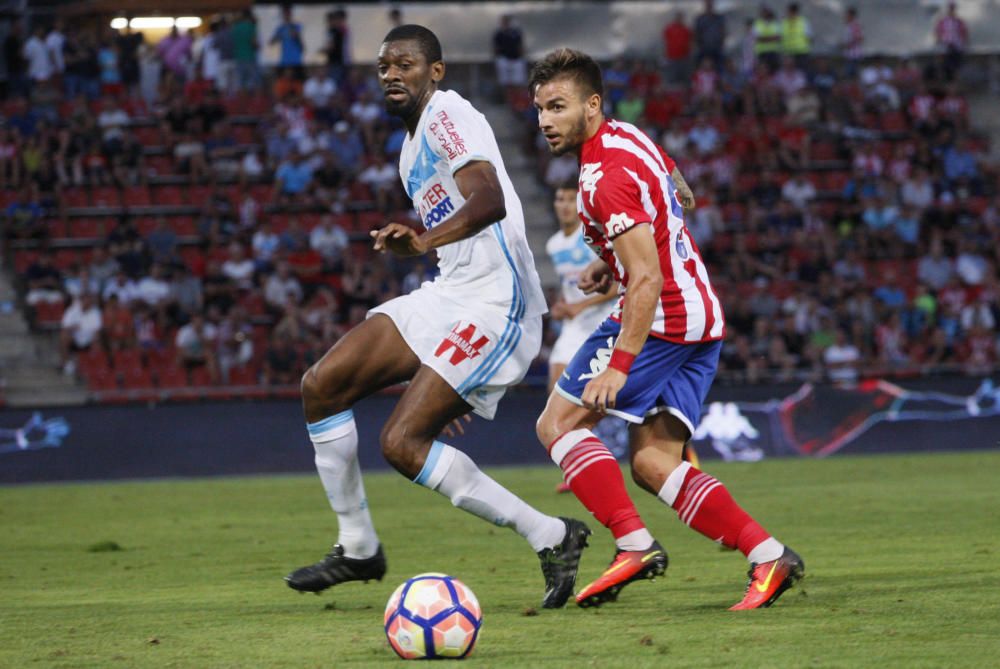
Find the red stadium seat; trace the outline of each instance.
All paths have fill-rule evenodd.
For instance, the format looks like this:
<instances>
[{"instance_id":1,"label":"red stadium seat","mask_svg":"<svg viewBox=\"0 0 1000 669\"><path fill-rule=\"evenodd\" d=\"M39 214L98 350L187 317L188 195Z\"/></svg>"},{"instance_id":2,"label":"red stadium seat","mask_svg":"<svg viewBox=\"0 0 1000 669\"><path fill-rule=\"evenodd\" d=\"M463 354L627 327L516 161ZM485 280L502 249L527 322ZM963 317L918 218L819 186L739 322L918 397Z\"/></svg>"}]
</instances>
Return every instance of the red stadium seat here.
<instances>
[{"instance_id":1,"label":"red stadium seat","mask_svg":"<svg viewBox=\"0 0 1000 669\"><path fill-rule=\"evenodd\" d=\"M140 367L120 370L122 382L122 387L128 389L150 389L154 387L152 376L149 370Z\"/></svg>"},{"instance_id":2,"label":"red stadium seat","mask_svg":"<svg viewBox=\"0 0 1000 669\"><path fill-rule=\"evenodd\" d=\"M201 387L214 385L212 383L211 376L207 368L203 366L191 368L190 371L190 385L194 387Z\"/></svg>"},{"instance_id":3,"label":"red stadium seat","mask_svg":"<svg viewBox=\"0 0 1000 669\"><path fill-rule=\"evenodd\" d=\"M191 217L185 216L178 216L170 219L171 227L178 236L195 236L198 234L195 221Z\"/></svg>"},{"instance_id":4,"label":"red stadium seat","mask_svg":"<svg viewBox=\"0 0 1000 669\"><path fill-rule=\"evenodd\" d=\"M141 352L137 349L123 349L114 351L112 355L112 365L115 370L122 372L129 369L138 368L142 368L143 364Z\"/></svg>"},{"instance_id":5,"label":"red stadium seat","mask_svg":"<svg viewBox=\"0 0 1000 669\"><path fill-rule=\"evenodd\" d=\"M104 237L106 228L104 219L87 217L83 218L73 219L69 221L69 237L76 239L87 238L100 238Z\"/></svg>"},{"instance_id":6,"label":"red stadium seat","mask_svg":"<svg viewBox=\"0 0 1000 669\"><path fill-rule=\"evenodd\" d=\"M360 231L365 232L385 226L386 218L383 213L376 211L366 211L364 212L359 212L357 219L356 229Z\"/></svg>"},{"instance_id":7,"label":"red stadium seat","mask_svg":"<svg viewBox=\"0 0 1000 669\"><path fill-rule=\"evenodd\" d=\"M60 302L55 303L43 302L39 302L34 306L36 323L44 326L59 325L61 321L65 308L64 304Z\"/></svg>"},{"instance_id":8,"label":"red stadium seat","mask_svg":"<svg viewBox=\"0 0 1000 669\"><path fill-rule=\"evenodd\" d=\"M164 365L160 366L155 369L157 384L160 388L169 389L173 389L184 388L188 386L188 380L185 370L174 363Z\"/></svg>"},{"instance_id":9,"label":"red stadium seat","mask_svg":"<svg viewBox=\"0 0 1000 669\"><path fill-rule=\"evenodd\" d=\"M85 189L78 187L72 187L63 190L62 195L65 206L69 208L79 208L88 207L90 204L89 196Z\"/></svg>"},{"instance_id":10,"label":"red stadium seat","mask_svg":"<svg viewBox=\"0 0 1000 669\"><path fill-rule=\"evenodd\" d=\"M184 204L194 203L185 196L181 189L175 186L157 186L153 192L153 199L156 204L170 206L178 206Z\"/></svg>"},{"instance_id":11,"label":"red stadium seat","mask_svg":"<svg viewBox=\"0 0 1000 669\"><path fill-rule=\"evenodd\" d=\"M130 207L143 206L147 206L151 205L151 199L149 191L146 187L141 186L125 188L122 195L122 203L126 206Z\"/></svg>"},{"instance_id":12,"label":"red stadium seat","mask_svg":"<svg viewBox=\"0 0 1000 669\"><path fill-rule=\"evenodd\" d=\"M91 202L93 206L110 207L117 207L121 206L121 194L118 188L114 187L106 186L93 189L91 193Z\"/></svg>"},{"instance_id":13,"label":"red stadium seat","mask_svg":"<svg viewBox=\"0 0 1000 669\"><path fill-rule=\"evenodd\" d=\"M159 128L155 126L134 126L133 132L138 142L144 146L154 146L161 145L163 142Z\"/></svg>"},{"instance_id":14,"label":"red stadium seat","mask_svg":"<svg viewBox=\"0 0 1000 669\"><path fill-rule=\"evenodd\" d=\"M145 157L145 162L148 168L154 171L154 173L161 176L175 174L175 169L174 162L171 156L167 155L154 155Z\"/></svg>"},{"instance_id":15,"label":"red stadium seat","mask_svg":"<svg viewBox=\"0 0 1000 669\"><path fill-rule=\"evenodd\" d=\"M111 391L118 390L118 384L116 375L112 371L108 370L107 371L95 374L94 376L86 377L88 388L94 391Z\"/></svg>"}]
</instances>

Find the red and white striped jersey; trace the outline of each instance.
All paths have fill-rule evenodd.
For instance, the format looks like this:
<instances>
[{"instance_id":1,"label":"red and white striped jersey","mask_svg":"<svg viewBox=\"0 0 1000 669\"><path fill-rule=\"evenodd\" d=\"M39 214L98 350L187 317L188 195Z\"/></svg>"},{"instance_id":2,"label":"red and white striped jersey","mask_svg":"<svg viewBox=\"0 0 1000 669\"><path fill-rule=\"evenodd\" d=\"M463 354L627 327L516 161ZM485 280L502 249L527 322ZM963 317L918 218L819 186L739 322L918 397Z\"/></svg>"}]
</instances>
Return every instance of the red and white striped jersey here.
<instances>
[{"instance_id":1,"label":"red and white striped jersey","mask_svg":"<svg viewBox=\"0 0 1000 669\"><path fill-rule=\"evenodd\" d=\"M650 335L677 343L698 343L721 339L724 335L724 319L720 302L711 285L706 268L695 243L684 224L683 211L670 175L675 165L672 159L644 133L631 124L607 119L595 135L584 143L580 153L580 173L577 205L586 241L611 268L622 287L622 296L611 318L620 321L629 278L613 249L613 239L636 225L648 223L655 239L663 278L663 284Z\"/></svg>"}]
</instances>

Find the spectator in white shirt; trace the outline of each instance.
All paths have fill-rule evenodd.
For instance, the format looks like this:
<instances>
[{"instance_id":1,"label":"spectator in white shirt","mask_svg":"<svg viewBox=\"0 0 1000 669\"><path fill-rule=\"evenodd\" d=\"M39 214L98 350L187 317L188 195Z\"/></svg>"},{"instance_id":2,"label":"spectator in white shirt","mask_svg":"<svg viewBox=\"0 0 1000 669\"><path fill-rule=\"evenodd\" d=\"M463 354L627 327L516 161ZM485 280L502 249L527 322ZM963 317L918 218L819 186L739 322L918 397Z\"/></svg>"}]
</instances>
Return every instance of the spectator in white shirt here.
<instances>
[{"instance_id":1,"label":"spectator in white shirt","mask_svg":"<svg viewBox=\"0 0 1000 669\"><path fill-rule=\"evenodd\" d=\"M270 267L275 256L278 252L281 246L280 237L274 232L272 224L269 219L263 219L259 228L252 236L251 244L254 258L259 269L266 269Z\"/></svg>"},{"instance_id":2,"label":"spectator in white shirt","mask_svg":"<svg viewBox=\"0 0 1000 669\"><path fill-rule=\"evenodd\" d=\"M956 272L965 285L974 286L982 285L985 280L989 267L989 263L982 255L978 254L973 246L967 242L962 242L960 246L960 251L956 259Z\"/></svg>"},{"instance_id":3,"label":"spectator in white shirt","mask_svg":"<svg viewBox=\"0 0 1000 669\"><path fill-rule=\"evenodd\" d=\"M169 300L170 294L170 287L167 281L163 277L164 272L160 265L154 264L150 269L150 274L139 281L136 287L138 299L154 309L162 307Z\"/></svg>"},{"instance_id":4,"label":"spectator in white shirt","mask_svg":"<svg viewBox=\"0 0 1000 669\"><path fill-rule=\"evenodd\" d=\"M695 124L688 133L688 140L694 144L700 155L708 155L714 152L719 145L722 139L720 134L716 128L708 123L704 116L699 116Z\"/></svg>"},{"instance_id":5,"label":"spectator in white shirt","mask_svg":"<svg viewBox=\"0 0 1000 669\"><path fill-rule=\"evenodd\" d=\"M323 259L325 265L330 269L340 268L342 252L349 246L349 238L345 230L340 226L334 223L332 216L328 215L321 216L320 223L310 232L310 248L319 254Z\"/></svg>"},{"instance_id":6,"label":"spectator in white shirt","mask_svg":"<svg viewBox=\"0 0 1000 669\"><path fill-rule=\"evenodd\" d=\"M65 312L62 317L60 339L63 370L68 375L72 375L75 370L75 365L72 359L72 353L89 350L96 340L102 329L102 314L92 294L88 293L82 293Z\"/></svg>"},{"instance_id":7,"label":"spectator in white shirt","mask_svg":"<svg viewBox=\"0 0 1000 669\"><path fill-rule=\"evenodd\" d=\"M382 211L389 211L389 205L393 204L397 208L401 208L401 202L398 196L399 175L397 168L390 164L382 154L376 154L371 165L361 172L358 178L359 181L369 186L374 194L377 208Z\"/></svg>"},{"instance_id":8,"label":"spectator in white shirt","mask_svg":"<svg viewBox=\"0 0 1000 669\"><path fill-rule=\"evenodd\" d=\"M810 202L816 197L817 193L814 186L810 181L806 179L804 174L800 172L796 172L792 178L785 182L782 188L782 198L790 202L800 211L804 211Z\"/></svg>"},{"instance_id":9,"label":"spectator in white shirt","mask_svg":"<svg viewBox=\"0 0 1000 669\"><path fill-rule=\"evenodd\" d=\"M47 82L53 75L55 70L51 55L45 43L45 29L40 25L34 29L32 36L24 43L22 54L28 64L28 75L33 82L40 83Z\"/></svg>"},{"instance_id":10,"label":"spectator in white shirt","mask_svg":"<svg viewBox=\"0 0 1000 669\"><path fill-rule=\"evenodd\" d=\"M205 365L208 369L213 382L219 378L218 371L217 358L215 353L217 337L217 329L213 324L206 322L201 314L195 313L192 317L190 322L179 329L175 338L175 342L179 355L179 362L188 369Z\"/></svg>"},{"instance_id":11,"label":"spectator in white shirt","mask_svg":"<svg viewBox=\"0 0 1000 669\"><path fill-rule=\"evenodd\" d=\"M139 298L136 284L123 272L119 271L114 278L107 282L101 296L106 302L112 295L116 295L121 304L127 306Z\"/></svg>"},{"instance_id":12,"label":"spectator in white shirt","mask_svg":"<svg viewBox=\"0 0 1000 669\"><path fill-rule=\"evenodd\" d=\"M57 19L45 39L45 45L48 50L53 67L54 74L58 76L62 75L65 69L64 47L66 38L62 31L62 21Z\"/></svg>"},{"instance_id":13,"label":"spectator in white shirt","mask_svg":"<svg viewBox=\"0 0 1000 669\"><path fill-rule=\"evenodd\" d=\"M239 289L251 289L253 286L253 278L255 267L253 260L246 257L245 252L242 245L237 242L233 242L229 247L229 257L222 265L222 273L234 283Z\"/></svg>"},{"instance_id":14,"label":"spectator in white shirt","mask_svg":"<svg viewBox=\"0 0 1000 669\"><path fill-rule=\"evenodd\" d=\"M306 99L314 108L321 107L325 107L329 101L337 92L337 86L333 79L328 75L323 67L316 66L311 69L311 75L305 83L303 90L303 95Z\"/></svg>"},{"instance_id":15,"label":"spectator in white shirt","mask_svg":"<svg viewBox=\"0 0 1000 669\"><path fill-rule=\"evenodd\" d=\"M284 311L285 307L290 304L299 304L303 296L303 290L297 278L292 273L288 262L283 261L278 263L276 271L268 279L265 285L264 296L267 303L278 312Z\"/></svg>"},{"instance_id":16,"label":"spectator in white shirt","mask_svg":"<svg viewBox=\"0 0 1000 669\"><path fill-rule=\"evenodd\" d=\"M948 284L954 274L955 269L953 260L944 256L942 243L938 237L932 241L929 254L921 257L917 264L917 275L920 281L926 284L935 290L940 290Z\"/></svg>"},{"instance_id":17,"label":"spectator in white shirt","mask_svg":"<svg viewBox=\"0 0 1000 669\"><path fill-rule=\"evenodd\" d=\"M858 376L858 364L860 360L860 352L854 345L847 341L846 334L842 329L837 329L835 343L828 347L823 353L823 359L829 377L832 381L848 383L857 381Z\"/></svg>"}]
</instances>

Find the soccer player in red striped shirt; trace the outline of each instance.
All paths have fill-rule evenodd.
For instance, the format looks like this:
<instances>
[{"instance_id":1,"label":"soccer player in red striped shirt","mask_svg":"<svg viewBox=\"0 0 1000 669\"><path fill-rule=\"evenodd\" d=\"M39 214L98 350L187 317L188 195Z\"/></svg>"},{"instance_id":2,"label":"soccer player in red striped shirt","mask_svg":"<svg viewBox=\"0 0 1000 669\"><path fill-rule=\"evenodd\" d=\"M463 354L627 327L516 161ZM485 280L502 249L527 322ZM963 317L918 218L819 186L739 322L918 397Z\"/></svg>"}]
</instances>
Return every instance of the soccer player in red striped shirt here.
<instances>
[{"instance_id":1,"label":"soccer player in red striped shirt","mask_svg":"<svg viewBox=\"0 0 1000 669\"><path fill-rule=\"evenodd\" d=\"M580 606L595 606L615 599L622 587L633 581L663 574L667 566L667 551L651 536L629 497L617 462L590 429L606 413L630 421L631 474L639 485L676 510L684 523L722 545L742 551L751 564L746 596L733 609L767 607L804 574L802 558L773 537L737 505L721 482L682 460L683 447L699 422L701 407L716 372L724 331L724 315L699 252L683 221L683 206L693 207L693 196L672 159L637 127L603 117L603 87L600 67L589 55L562 48L549 54L532 69L530 84L541 130L553 155L576 153L581 161L577 205L586 241L600 257L581 274L579 287L597 291L614 279L622 285L622 297L612 315L585 341L560 378L537 425L537 433L576 496L615 537L617 552L609 568L575 597Z\"/></svg>"}]
</instances>

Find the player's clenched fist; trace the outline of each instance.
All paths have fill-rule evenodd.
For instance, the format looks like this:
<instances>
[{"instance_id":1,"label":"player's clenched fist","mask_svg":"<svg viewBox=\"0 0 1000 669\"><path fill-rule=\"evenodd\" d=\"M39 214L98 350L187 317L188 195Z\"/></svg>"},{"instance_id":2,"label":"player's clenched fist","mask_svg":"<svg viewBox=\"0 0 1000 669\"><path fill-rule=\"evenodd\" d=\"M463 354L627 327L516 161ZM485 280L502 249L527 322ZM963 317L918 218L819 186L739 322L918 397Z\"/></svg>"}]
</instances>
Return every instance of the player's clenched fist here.
<instances>
[{"instance_id":1,"label":"player's clenched fist","mask_svg":"<svg viewBox=\"0 0 1000 669\"><path fill-rule=\"evenodd\" d=\"M606 293L610 287L613 279L611 269L606 263L601 260L596 260L586 267L580 274L577 281L577 287L586 294L599 293Z\"/></svg>"},{"instance_id":2,"label":"player's clenched fist","mask_svg":"<svg viewBox=\"0 0 1000 669\"><path fill-rule=\"evenodd\" d=\"M373 249L382 252L389 251L401 256L412 256L421 255L427 253L427 248L417 232L413 229L405 225L397 223L391 223L378 230L373 230L370 234L374 241Z\"/></svg>"},{"instance_id":3,"label":"player's clenched fist","mask_svg":"<svg viewBox=\"0 0 1000 669\"><path fill-rule=\"evenodd\" d=\"M617 369L608 368L586 384L581 399L585 406L602 412L615 407L616 396L625 384L628 376Z\"/></svg>"}]
</instances>

